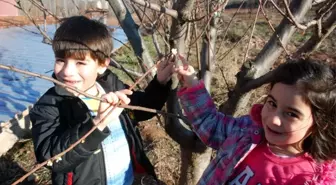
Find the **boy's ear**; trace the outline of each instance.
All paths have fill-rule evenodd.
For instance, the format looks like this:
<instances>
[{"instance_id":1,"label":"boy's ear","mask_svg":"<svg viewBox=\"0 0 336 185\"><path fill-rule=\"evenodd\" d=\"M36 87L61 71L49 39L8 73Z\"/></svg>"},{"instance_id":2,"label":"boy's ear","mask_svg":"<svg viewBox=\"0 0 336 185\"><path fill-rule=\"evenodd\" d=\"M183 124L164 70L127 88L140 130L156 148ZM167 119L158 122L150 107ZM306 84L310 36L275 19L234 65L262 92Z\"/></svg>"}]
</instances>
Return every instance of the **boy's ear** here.
<instances>
[{"instance_id":1,"label":"boy's ear","mask_svg":"<svg viewBox=\"0 0 336 185\"><path fill-rule=\"evenodd\" d=\"M104 63L105 67L109 66L110 62L110 59L108 58L106 58Z\"/></svg>"},{"instance_id":2,"label":"boy's ear","mask_svg":"<svg viewBox=\"0 0 336 185\"><path fill-rule=\"evenodd\" d=\"M104 63L101 65L100 66L98 70L98 74L103 74L109 65L110 61L110 59L105 59Z\"/></svg>"}]
</instances>

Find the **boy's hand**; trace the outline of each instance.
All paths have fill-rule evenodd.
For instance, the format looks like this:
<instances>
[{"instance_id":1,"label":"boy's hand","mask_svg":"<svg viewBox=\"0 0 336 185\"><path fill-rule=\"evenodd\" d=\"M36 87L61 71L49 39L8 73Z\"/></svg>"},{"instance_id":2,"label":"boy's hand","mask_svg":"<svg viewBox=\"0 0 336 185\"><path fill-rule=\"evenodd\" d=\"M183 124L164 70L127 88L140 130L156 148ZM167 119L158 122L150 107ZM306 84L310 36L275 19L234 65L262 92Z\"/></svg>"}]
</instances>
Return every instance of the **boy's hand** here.
<instances>
[{"instance_id":1,"label":"boy's hand","mask_svg":"<svg viewBox=\"0 0 336 185\"><path fill-rule=\"evenodd\" d=\"M132 90L125 89L120 91L115 92L111 92L103 95L102 98L108 103L102 102L100 104L98 110L97 115L93 120L94 124L99 124L98 129L103 131L107 124L109 124L112 120L117 119L119 119L119 116L123 110L123 108L114 107L119 103L124 104L130 104L130 99L126 96L132 94ZM115 109L111 112L109 112L113 109Z\"/></svg>"},{"instance_id":2,"label":"boy's hand","mask_svg":"<svg viewBox=\"0 0 336 185\"><path fill-rule=\"evenodd\" d=\"M188 65L186 66L180 66L175 68L175 71L178 75L178 79L179 77L180 82L182 82L183 86L186 87L191 87L197 85L199 82L198 78L196 77L194 68L192 66Z\"/></svg>"},{"instance_id":3,"label":"boy's hand","mask_svg":"<svg viewBox=\"0 0 336 185\"><path fill-rule=\"evenodd\" d=\"M157 79L159 83L165 85L171 78L174 71L174 63L175 57L171 56L167 57L169 58L163 58L161 62L158 64L157 69Z\"/></svg>"}]
</instances>

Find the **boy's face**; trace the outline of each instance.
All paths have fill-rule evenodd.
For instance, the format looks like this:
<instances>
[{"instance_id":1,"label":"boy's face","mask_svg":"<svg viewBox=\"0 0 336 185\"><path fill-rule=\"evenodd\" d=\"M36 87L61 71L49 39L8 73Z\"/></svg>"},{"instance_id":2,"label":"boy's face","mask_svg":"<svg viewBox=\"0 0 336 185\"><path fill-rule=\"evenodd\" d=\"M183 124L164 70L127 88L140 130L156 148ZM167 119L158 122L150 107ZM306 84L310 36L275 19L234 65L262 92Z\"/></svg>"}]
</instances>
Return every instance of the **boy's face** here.
<instances>
[{"instance_id":1,"label":"boy's face","mask_svg":"<svg viewBox=\"0 0 336 185\"><path fill-rule=\"evenodd\" d=\"M91 88L94 84L96 80L98 73L103 73L106 68L107 65L99 65L97 60L93 60L90 56L90 54L86 55L84 60L80 60L71 58L61 59L63 58L56 58L56 60L54 66L54 72L56 76L57 80L58 80L70 86L75 87L82 91L85 91Z\"/></svg>"}]
</instances>

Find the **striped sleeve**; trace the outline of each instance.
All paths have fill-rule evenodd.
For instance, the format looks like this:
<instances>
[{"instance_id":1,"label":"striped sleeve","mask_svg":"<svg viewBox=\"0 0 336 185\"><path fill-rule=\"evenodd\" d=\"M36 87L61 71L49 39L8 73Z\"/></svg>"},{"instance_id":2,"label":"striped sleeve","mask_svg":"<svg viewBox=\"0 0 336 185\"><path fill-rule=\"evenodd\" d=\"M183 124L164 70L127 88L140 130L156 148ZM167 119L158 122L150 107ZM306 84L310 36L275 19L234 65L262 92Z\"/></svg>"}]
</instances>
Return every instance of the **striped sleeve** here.
<instances>
[{"instance_id":1,"label":"striped sleeve","mask_svg":"<svg viewBox=\"0 0 336 185\"><path fill-rule=\"evenodd\" d=\"M178 93L183 109L186 115L191 122L194 130L198 136L206 145L215 149L219 148L231 132L236 123L238 119L225 115L217 110L215 105L212 99L207 91L204 86L204 83L201 81L198 85L190 88L184 89L180 89Z\"/></svg>"}]
</instances>

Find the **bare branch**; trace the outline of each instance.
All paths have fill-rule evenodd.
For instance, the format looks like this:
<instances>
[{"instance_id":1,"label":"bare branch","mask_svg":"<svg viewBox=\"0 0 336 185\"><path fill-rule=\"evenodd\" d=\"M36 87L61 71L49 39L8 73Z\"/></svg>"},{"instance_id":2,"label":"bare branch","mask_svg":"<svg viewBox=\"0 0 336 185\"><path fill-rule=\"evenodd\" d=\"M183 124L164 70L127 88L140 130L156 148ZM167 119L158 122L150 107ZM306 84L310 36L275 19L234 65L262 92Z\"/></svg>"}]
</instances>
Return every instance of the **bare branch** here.
<instances>
[{"instance_id":1,"label":"bare branch","mask_svg":"<svg viewBox=\"0 0 336 185\"><path fill-rule=\"evenodd\" d=\"M243 33L243 37L242 35L239 40L227 51L223 54L221 58L217 59L219 60L222 60L226 58L227 55L228 57L228 55L240 42L244 38L248 31L253 25L251 24L246 30L244 34Z\"/></svg>"},{"instance_id":2,"label":"bare branch","mask_svg":"<svg viewBox=\"0 0 336 185\"><path fill-rule=\"evenodd\" d=\"M17 7L24 13L35 26L40 32L42 35L44 39L43 38L44 43L49 44L53 43L52 42L52 39L48 36L46 32L41 29L41 28L37 23L30 15L30 14L23 9L21 5L21 2L19 1L17 1L17 5L19 5L15 7Z\"/></svg>"},{"instance_id":3,"label":"bare branch","mask_svg":"<svg viewBox=\"0 0 336 185\"><path fill-rule=\"evenodd\" d=\"M2 22L9 23L9 24L20 28L26 31L37 35L42 35L40 33L33 31L30 30L23 27L22 25L18 24L15 23L7 20L0 20L0 22Z\"/></svg>"},{"instance_id":4,"label":"bare branch","mask_svg":"<svg viewBox=\"0 0 336 185\"><path fill-rule=\"evenodd\" d=\"M51 12L46 8L43 6L43 2L41 6L37 1L33 0L29 0L32 4L43 12L46 12L53 17L58 21L60 20L60 18L56 16L56 15ZM17 1L20 2L20 1L21 0Z\"/></svg>"},{"instance_id":5,"label":"bare branch","mask_svg":"<svg viewBox=\"0 0 336 185\"><path fill-rule=\"evenodd\" d=\"M20 8L18 6L5 0L0 0L2 2L4 2L13 6L17 8Z\"/></svg>"},{"instance_id":6,"label":"bare branch","mask_svg":"<svg viewBox=\"0 0 336 185\"><path fill-rule=\"evenodd\" d=\"M0 68L3 69L12 71L16 72L35 77L43 79L54 83L66 89L69 89L85 96L99 101L106 102L105 100L99 97L96 97L86 93L80 90L75 87L69 86L59 81L48 76L43 75L27 71L15 68L16 67L0 64ZM118 107L123 108L148 112L162 114L167 116L171 116L176 117L176 115L162 111L148 108L138 106L124 105L118 105ZM136 83L131 86L131 90L132 89L150 72L147 72L144 76L139 79ZM156 66L152 66L151 69L157 66L155 65ZM158 61L157 64L159 63Z\"/></svg>"},{"instance_id":7,"label":"bare branch","mask_svg":"<svg viewBox=\"0 0 336 185\"><path fill-rule=\"evenodd\" d=\"M134 82L135 80L133 78L133 76L137 77L141 77L143 74L127 69L120 64L118 62L111 58L111 61L110 66L112 66L118 69L120 69L124 71Z\"/></svg>"},{"instance_id":8,"label":"bare branch","mask_svg":"<svg viewBox=\"0 0 336 185\"><path fill-rule=\"evenodd\" d=\"M260 2L259 4L255 18L252 29L248 43L245 55L243 62L245 62L248 56L248 54L252 38L252 37L254 33L255 26L257 21L260 9L262 5Z\"/></svg>"},{"instance_id":9,"label":"bare branch","mask_svg":"<svg viewBox=\"0 0 336 185\"><path fill-rule=\"evenodd\" d=\"M271 22L270 21L270 20L265 12L264 8L265 7L261 6L261 10L265 18L273 32L273 33L277 33L276 32ZM282 42L278 34L276 34L277 37L279 42L288 56L290 56L290 54L283 43ZM259 0L259 3L261 3L261 0Z\"/></svg>"},{"instance_id":10,"label":"bare branch","mask_svg":"<svg viewBox=\"0 0 336 185\"><path fill-rule=\"evenodd\" d=\"M79 12L80 12L80 8L79 7L74 0L71 0L72 2L75 6L78 11Z\"/></svg>"},{"instance_id":11,"label":"bare branch","mask_svg":"<svg viewBox=\"0 0 336 185\"><path fill-rule=\"evenodd\" d=\"M225 39L225 38L228 32L230 26L233 21L234 18L240 10L242 6L245 2L247 0L243 0L240 5L239 7L233 15L230 20L225 30L222 38L223 38L221 42L221 43L220 43L218 48L221 48L222 43L226 40ZM219 54L217 53L221 50L217 50L216 54Z\"/></svg>"},{"instance_id":12,"label":"bare branch","mask_svg":"<svg viewBox=\"0 0 336 185\"><path fill-rule=\"evenodd\" d=\"M135 0L131 0L131 2L133 2L139 5L150 8L151 9L156 11L161 12L170 16L176 19L178 19L178 12L176 10L165 8L167 7L160 6L156 4L148 2L149 1Z\"/></svg>"},{"instance_id":13,"label":"bare branch","mask_svg":"<svg viewBox=\"0 0 336 185\"><path fill-rule=\"evenodd\" d=\"M336 29L336 8L335 6L332 12L329 16L323 23L321 26L318 26L317 30L304 45L300 48L298 50L295 54L294 57L298 57L304 54L308 54L312 52L318 48L325 39L326 38Z\"/></svg>"}]
</instances>

